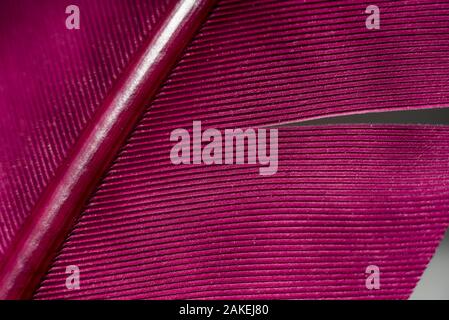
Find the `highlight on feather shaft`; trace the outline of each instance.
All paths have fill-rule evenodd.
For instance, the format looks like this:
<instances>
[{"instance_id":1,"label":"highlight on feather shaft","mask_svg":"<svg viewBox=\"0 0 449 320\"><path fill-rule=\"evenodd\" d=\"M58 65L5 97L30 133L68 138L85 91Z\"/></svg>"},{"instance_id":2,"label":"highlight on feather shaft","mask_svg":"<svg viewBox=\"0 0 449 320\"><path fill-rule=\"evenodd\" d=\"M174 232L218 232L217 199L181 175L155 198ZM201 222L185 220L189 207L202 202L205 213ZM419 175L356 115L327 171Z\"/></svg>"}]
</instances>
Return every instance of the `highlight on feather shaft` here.
<instances>
[{"instance_id":1,"label":"highlight on feather shaft","mask_svg":"<svg viewBox=\"0 0 449 320\"><path fill-rule=\"evenodd\" d=\"M94 115L78 139L65 161L44 191L6 255L0 268L0 299L17 299L30 298L41 280L58 249L76 220L84 204L132 130L145 108L147 102L151 100L185 48L215 3L215 0L182 0L175 3L158 26L154 34L137 54L134 59L123 73L114 88Z\"/></svg>"}]
</instances>

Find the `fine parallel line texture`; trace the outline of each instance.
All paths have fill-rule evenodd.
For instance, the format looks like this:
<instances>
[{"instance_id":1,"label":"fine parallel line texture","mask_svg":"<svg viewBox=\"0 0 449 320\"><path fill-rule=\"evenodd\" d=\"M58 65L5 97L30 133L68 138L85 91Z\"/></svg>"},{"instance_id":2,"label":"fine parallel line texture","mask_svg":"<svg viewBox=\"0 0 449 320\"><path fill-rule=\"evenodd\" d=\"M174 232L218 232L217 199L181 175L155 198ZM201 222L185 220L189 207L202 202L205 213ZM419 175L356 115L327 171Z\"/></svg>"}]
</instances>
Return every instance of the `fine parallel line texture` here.
<instances>
[{"instance_id":1,"label":"fine parallel line texture","mask_svg":"<svg viewBox=\"0 0 449 320\"><path fill-rule=\"evenodd\" d=\"M288 128L279 129L279 171L271 176L259 176L258 165L171 165L169 155L172 144L167 136L152 136L150 128L146 133L154 145L143 152L142 122L123 150L73 230L36 295L38 299L58 298L101 299L160 299L277 298L368 299L407 298L428 262L448 224L449 164L447 160L449 131L445 126L364 125ZM367 290L365 286L365 267L375 264L381 268L381 290ZM69 265L79 266L81 273L81 290L67 290L65 268ZM137 177L132 169L140 163ZM318 178L310 178L310 170ZM355 159L350 153L362 155ZM352 184L349 189L342 181Z\"/></svg>"},{"instance_id":2,"label":"fine parallel line texture","mask_svg":"<svg viewBox=\"0 0 449 320\"><path fill-rule=\"evenodd\" d=\"M159 121L176 128L194 120L207 120L209 126L221 127L223 117L231 117L240 125L257 126L262 124L286 122L340 114L372 111L440 107L448 106L447 78L446 71L449 61L445 54L449 44L446 30L449 26L440 14L449 10L449 4L442 2L416 1L401 2L381 1L377 4L381 11L381 30L367 30L365 26L365 3L349 1L315 2L287 1L283 2L257 1L234 3L222 1L191 45L152 107L152 116L148 121ZM191 110L193 104L197 110ZM161 127L155 131L166 129Z\"/></svg>"},{"instance_id":3,"label":"fine parallel line texture","mask_svg":"<svg viewBox=\"0 0 449 320\"><path fill-rule=\"evenodd\" d=\"M80 30L67 30L64 20L69 16L64 12L69 3L51 0L39 1L3 1L0 6L0 16L2 32L0 36L0 67L2 71L0 79L0 106L2 114L0 121L0 143L3 149L0 159L0 260L9 246L44 189L52 178L95 111L113 87L117 79L128 64L131 58L151 32L172 0L145 0L128 3L108 0L80 1L76 3L80 10Z\"/></svg>"},{"instance_id":4,"label":"fine parallel line texture","mask_svg":"<svg viewBox=\"0 0 449 320\"><path fill-rule=\"evenodd\" d=\"M381 30L366 30L365 25L367 3L350 1L242 1L222 0L192 42L142 119L88 204L36 294L36 298L197 299L244 298L404 299L408 297L431 257L448 223L448 197L449 169L447 160L449 128L444 126L355 125L347 126L325 126L279 129L279 169L274 176L259 176L259 165L187 165L173 166L170 161L170 133L178 127L192 132L192 121L201 121L203 128L239 128L256 127L342 114L443 107L448 107L447 75L448 23L444 16L449 10L449 4L444 1L380 1ZM381 290L368 290L365 286L365 268L376 264L381 270ZM67 265L77 265L81 272L81 290L68 290L65 285Z\"/></svg>"}]
</instances>

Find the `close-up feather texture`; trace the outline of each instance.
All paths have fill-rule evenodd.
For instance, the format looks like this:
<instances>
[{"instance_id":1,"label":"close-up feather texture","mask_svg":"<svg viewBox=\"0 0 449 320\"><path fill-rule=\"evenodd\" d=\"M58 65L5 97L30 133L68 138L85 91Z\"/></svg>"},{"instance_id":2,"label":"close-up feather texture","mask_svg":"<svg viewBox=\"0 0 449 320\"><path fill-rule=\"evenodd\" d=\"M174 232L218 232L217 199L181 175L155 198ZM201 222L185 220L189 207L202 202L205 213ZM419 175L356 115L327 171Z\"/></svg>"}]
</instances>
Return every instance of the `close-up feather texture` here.
<instances>
[{"instance_id":1,"label":"close-up feather texture","mask_svg":"<svg viewBox=\"0 0 449 320\"><path fill-rule=\"evenodd\" d=\"M0 111L0 140L4 150L0 154L0 299L409 299L449 225L449 125L426 123L354 123L326 124L326 119L352 115L449 108L449 56L449 2L429 0L395 1L333 1L147 0L41 1L19 0L0 3ZM261 164L172 164L173 131L182 130L195 136L193 125L200 122L203 130L223 131L230 129L277 131L277 153L275 174L260 175ZM67 266L77 266L81 275L79 288L71 290L66 286ZM67 6L76 5L80 13L79 30L66 28ZM380 26L368 30L366 8L372 5L380 8ZM380 271L380 287L368 289L366 269L375 265ZM189 155L206 144L204 140L197 146L188 144ZM319 119L324 124L307 126L307 121Z\"/></svg>"}]
</instances>

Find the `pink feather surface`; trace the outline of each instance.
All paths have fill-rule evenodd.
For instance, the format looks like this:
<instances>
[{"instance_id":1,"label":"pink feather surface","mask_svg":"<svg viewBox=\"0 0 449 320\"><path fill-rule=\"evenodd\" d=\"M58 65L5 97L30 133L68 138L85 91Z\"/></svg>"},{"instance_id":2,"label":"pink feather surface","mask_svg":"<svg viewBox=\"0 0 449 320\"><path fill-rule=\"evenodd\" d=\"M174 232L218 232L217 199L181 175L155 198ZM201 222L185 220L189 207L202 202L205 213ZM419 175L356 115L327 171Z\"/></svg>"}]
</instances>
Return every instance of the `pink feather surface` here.
<instances>
[{"instance_id":1,"label":"pink feather surface","mask_svg":"<svg viewBox=\"0 0 449 320\"><path fill-rule=\"evenodd\" d=\"M425 267L448 224L449 191L448 128L397 126L351 126L290 128L279 130L279 170L273 176L259 176L258 166L236 165L172 165L168 156L171 147L168 141L169 132L155 132L155 125L141 123L87 207L35 296L41 299L68 298L159 299L254 299L407 298ZM381 271L381 290L368 290L365 286L365 271L368 265L377 265ZM81 283L80 290L66 290L66 271L68 265L79 266Z\"/></svg>"},{"instance_id":2,"label":"pink feather surface","mask_svg":"<svg viewBox=\"0 0 449 320\"><path fill-rule=\"evenodd\" d=\"M350 298L408 298L448 224L447 126L328 126L280 130L278 174L261 178L255 166L175 166L170 163L170 132L177 128L190 128L193 120L201 120L205 128L256 127L334 115L410 109L447 107L448 3L435 1L377 2L382 14L381 30L365 29L365 1L240 1L224 0L220 2L184 54L148 110L85 209L37 293L36 298ZM92 13L91 43L79 33L67 59L73 63L46 61L54 69L45 74L45 63L34 66L24 53L42 57L42 40L45 50L65 43L53 40L44 33L52 28L34 31L42 38L24 52L25 45L16 44L18 49L3 52L6 71L1 89L8 92L1 128L8 150L1 162L2 188L2 247L5 248L95 107L110 89L127 61L119 56L129 57L149 31L151 11L140 10L147 2L142 1L136 8L121 3L115 14L125 19L122 25L111 23L113 14ZM382 290L366 290L364 269L373 263L382 269ZM70 291L65 288L65 266L79 265L82 276L81 290ZM45 77L28 76L26 94L16 94L23 88L15 77L21 61L28 61L22 68ZM91 69L74 64L70 54L88 64ZM70 37L61 17L60 37ZM65 101L68 110L55 109L55 101ZM15 37L11 31L1 43L2 48ZM30 116L30 110L43 117Z\"/></svg>"},{"instance_id":3,"label":"pink feather surface","mask_svg":"<svg viewBox=\"0 0 449 320\"><path fill-rule=\"evenodd\" d=\"M447 46L446 23L429 16L435 11L447 10L444 5L421 4L424 10L402 12L404 8L389 6L384 15L382 36L368 33L360 19L362 5L348 2L335 4L261 1L251 2L222 1L192 43L140 123L84 212L37 293L36 298L170 298L407 298L432 255L448 223L447 200L447 127L399 126L359 126L280 129L279 172L271 177L260 177L256 168L234 166L175 166L170 163L170 132L177 128L191 128L193 120L201 120L204 128L243 128L349 112L443 106L447 103L444 85L448 79L441 68L447 61L440 50ZM365 288L365 268L373 263L383 270L382 290L370 291ZM80 290L70 291L65 289L66 265L79 265L83 284ZM412 29L403 28L412 21L420 26Z\"/></svg>"},{"instance_id":4,"label":"pink feather surface","mask_svg":"<svg viewBox=\"0 0 449 320\"><path fill-rule=\"evenodd\" d=\"M9 246L44 189L66 156L84 127L113 86L120 74L144 40L150 35L152 29L163 14L170 1L136 1L130 2L102 0L98 1L77 1L81 14L81 30L67 30L65 8L72 3L68 1L3 1L0 5L0 67L1 71L0 84L0 141L3 151L0 155L0 259Z\"/></svg>"}]
</instances>

